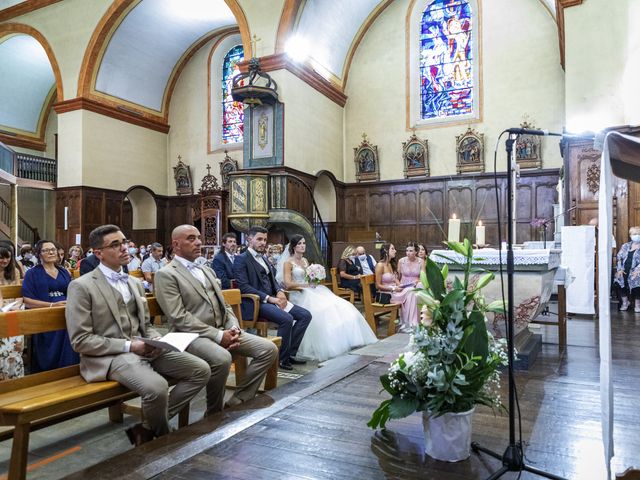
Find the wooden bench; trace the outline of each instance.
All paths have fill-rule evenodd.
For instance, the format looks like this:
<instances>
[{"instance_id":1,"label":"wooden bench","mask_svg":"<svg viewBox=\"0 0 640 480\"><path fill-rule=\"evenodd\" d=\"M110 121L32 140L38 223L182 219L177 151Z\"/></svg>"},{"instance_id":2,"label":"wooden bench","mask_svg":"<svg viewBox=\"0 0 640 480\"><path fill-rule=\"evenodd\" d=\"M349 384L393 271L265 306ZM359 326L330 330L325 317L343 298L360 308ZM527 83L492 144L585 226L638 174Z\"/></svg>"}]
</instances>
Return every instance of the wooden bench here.
<instances>
[{"instance_id":1,"label":"wooden bench","mask_svg":"<svg viewBox=\"0 0 640 480\"><path fill-rule=\"evenodd\" d=\"M22 285L4 285L0 287L0 292L2 296L2 299L18 298L22 297Z\"/></svg>"},{"instance_id":2,"label":"wooden bench","mask_svg":"<svg viewBox=\"0 0 640 480\"><path fill-rule=\"evenodd\" d=\"M138 396L115 381L88 383L80 376L79 365L67 367L0 382L0 425L11 427L0 434L0 439L13 438L8 480L25 479L30 432L86 413L108 407L110 421L122 422L122 412L139 414L139 408L123 406L123 402ZM0 337L28 335L66 329L65 307L53 307L0 313ZM238 290L224 291L225 299L239 316L241 296ZM242 379L247 365L247 359L238 355L234 355L236 379ZM267 374L265 389L276 388L278 365L277 360ZM155 298L151 296L148 300L151 316L162 314ZM188 406L179 413L179 426L188 425L189 411ZM281 338L276 337L271 340L279 346Z\"/></svg>"},{"instance_id":3,"label":"wooden bench","mask_svg":"<svg viewBox=\"0 0 640 480\"><path fill-rule=\"evenodd\" d=\"M334 294L349 301L353 304L355 299L355 295L354 291L347 288L343 288L339 286L339 276L336 267L332 267L330 271L331 271L331 280L332 278L331 287Z\"/></svg>"},{"instance_id":4,"label":"wooden bench","mask_svg":"<svg viewBox=\"0 0 640 480\"><path fill-rule=\"evenodd\" d=\"M362 289L362 299L365 312L365 318L373 331L377 336L377 331L376 318L389 313L389 320L387 336L395 335L396 319L397 321L400 305L398 304L383 304L375 302L371 293L371 285L375 283L375 278L373 274L361 276L360 280Z\"/></svg>"}]
</instances>

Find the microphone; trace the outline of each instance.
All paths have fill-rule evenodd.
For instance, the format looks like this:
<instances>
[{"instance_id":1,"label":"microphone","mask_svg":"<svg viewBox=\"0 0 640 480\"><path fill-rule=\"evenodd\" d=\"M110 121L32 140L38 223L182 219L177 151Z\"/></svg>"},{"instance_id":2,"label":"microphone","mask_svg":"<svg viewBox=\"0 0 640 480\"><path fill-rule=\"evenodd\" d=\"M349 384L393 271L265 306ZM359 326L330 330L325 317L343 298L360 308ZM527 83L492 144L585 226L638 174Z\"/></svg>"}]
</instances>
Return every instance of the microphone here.
<instances>
[{"instance_id":1,"label":"microphone","mask_svg":"<svg viewBox=\"0 0 640 480\"><path fill-rule=\"evenodd\" d=\"M549 132L548 130L533 129L523 128L510 128L506 130L509 134L524 135L547 136L558 136L562 137L563 134L553 132Z\"/></svg>"}]
</instances>

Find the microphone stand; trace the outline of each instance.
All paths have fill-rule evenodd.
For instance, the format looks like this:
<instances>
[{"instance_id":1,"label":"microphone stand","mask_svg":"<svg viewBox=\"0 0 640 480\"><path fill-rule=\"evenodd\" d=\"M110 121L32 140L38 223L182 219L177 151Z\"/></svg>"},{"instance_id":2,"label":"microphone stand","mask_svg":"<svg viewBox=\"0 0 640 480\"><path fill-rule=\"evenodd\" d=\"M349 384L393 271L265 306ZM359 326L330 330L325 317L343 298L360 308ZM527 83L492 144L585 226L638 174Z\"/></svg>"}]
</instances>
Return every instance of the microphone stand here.
<instances>
[{"instance_id":1,"label":"microphone stand","mask_svg":"<svg viewBox=\"0 0 640 480\"><path fill-rule=\"evenodd\" d=\"M549 473L528 465L524 461L524 457L521 441L516 441L515 428L515 397L514 358L514 262L513 247L515 230L512 220L514 212L513 203L514 182L512 173L516 167L513 155L513 149L518 133L510 133L506 143L506 149L508 161L507 190L507 278L508 288L507 321L508 368L509 414L509 443L502 455L482 446L477 442L472 442L471 446L474 452L482 452L502 461L502 467L487 478L487 480L494 480L502 477L505 473L527 471L552 480L567 480L562 477Z\"/></svg>"},{"instance_id":2,"label":"microphone stand","mask_svg":"<svg viewBox=\"0 0 640 480\"><path fill-rule=\"evenodd\" d=\"M564 211L553 217L548 218L544 219L543 224L542 222L543 232L543 248L546 249L546 245L547 227L550 222L554 221L577 208L577 206L574 206Z\"/></svg>"}]
</instances>

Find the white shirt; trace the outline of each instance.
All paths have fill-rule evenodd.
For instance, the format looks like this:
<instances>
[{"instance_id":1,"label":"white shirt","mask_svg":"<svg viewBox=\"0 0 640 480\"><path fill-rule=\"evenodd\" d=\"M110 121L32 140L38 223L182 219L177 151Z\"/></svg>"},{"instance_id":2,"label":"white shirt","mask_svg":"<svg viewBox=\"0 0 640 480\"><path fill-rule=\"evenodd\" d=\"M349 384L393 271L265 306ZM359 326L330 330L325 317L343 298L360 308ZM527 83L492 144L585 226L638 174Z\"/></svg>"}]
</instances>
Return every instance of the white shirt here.
<instances>
[{"instance_id":1,"label":"white shirt","mask_svg":"<svg viewBox=\"0 0 640 480\"><path fill-rule=\"evenodd\" d=\"M362 266L363 274L367 275L375 273L370 269L368 262L368 259L371 259L372 263L375 269L376 263L375 259L370 255L366 255L367 259L366 258L363 262L358 256L361 266Z\"/></svg>"},{"instance_id":2,"label":"white shirt","mask_svg":"<svg viewBox=\"0 0 640 480\"><path fill-rule=\"evenodd\" d=\"M132 293L126 281L114 280L113 277L114 274L126 275L123 271L121 267L119 272L116 272L108 267L101 263L98 266L98 267L105 277L108 283L122 295L125 304L129 302L132 297ZM123 348L123 352L129 352L130 350L131 340L126 340Z\"/></svg>"},{"instance_id":3,"label":"white shirt","mask_svg":"<svg viewBox=\"0 0 640 480\"><path fill-rule=\"evenodd\" d=\"M263 254L257 252L253 249L248 247L248 251L256 260L269 274L270 270L265 261L264 258Z\"/></svg>"},{"instance_id":4,"label":"white shirt","mask_svg":"<svg viewBox=\"0 0 640 480\"><path fill-rule=\"evenodd\" d=\"M174 260L179 261L202 285L206 287L206 279L204 273L198 264L197 264L175 254Z\"/></svg>"},{"instance_id":5,"label":"white shirt","mask_svg":"<svg viewBox=\"0 0 640 480\"><path fill-rule=\"evenodd\" d=\"M174 260L178 261L187 268L192 275L206 288L206 279L203 271L195 262L191 262L177 255L174 255ZM222 329L220 329L215 339L216 343L220 344L223 337L223 333ZM220 305L221 310L225 305Z\"/></svg>"},{"instance_id":6,"label":"white shirt","mask_svg":"<svg viewBox=\"0 0 640 480\"><path fill-rule=\"evenodd\" d=\"M163 258L156 260L151 256L144 260L141 267L142 272L155 273L159 270L166 265L166 260Z\"/></svg>"},{"instance_id":7,"label":"white shirt","mask_svg":"<svg viewBox=\"0 0 640 480\"><path fill-rule=\"evenodd\" d=\"M200 256L192 263L194 263L199 266L203 266L207 264L207 260L204 256Z\"/></svg>"}]
</instances>

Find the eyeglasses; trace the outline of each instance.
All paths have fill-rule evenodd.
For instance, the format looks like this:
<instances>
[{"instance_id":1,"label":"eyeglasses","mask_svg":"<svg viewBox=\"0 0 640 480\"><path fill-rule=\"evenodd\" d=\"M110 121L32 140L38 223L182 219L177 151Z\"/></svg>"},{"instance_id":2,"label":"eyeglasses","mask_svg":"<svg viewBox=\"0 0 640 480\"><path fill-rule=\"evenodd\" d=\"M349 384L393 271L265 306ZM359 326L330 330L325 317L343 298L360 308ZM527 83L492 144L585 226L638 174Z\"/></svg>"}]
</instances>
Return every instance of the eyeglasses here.
<instances>
[{"instance_id":1,"label":"eyeglasses","mask_svg":"<svg viewBox=\"0 0 640 480\"><path fill-rule=\"evenodd\" d=\"M123 245L128 247L129 240L125 239L121 241L116 240L109 244L98 249L98 250L103 249L109 248L112 249L117 250L121 249Z\"/></svg>"},{"instance_id":2,"label":"eyeglasses","mask_svg":"<svg viewBox=\"0 0 640 480\"><path fill-rule=\"evenodd\" d=\"M50 248L46 249L41 249L40 252L46 254L53 254L57 253L57 249L55 248Z\"/></svg>"}]
</instances>

